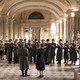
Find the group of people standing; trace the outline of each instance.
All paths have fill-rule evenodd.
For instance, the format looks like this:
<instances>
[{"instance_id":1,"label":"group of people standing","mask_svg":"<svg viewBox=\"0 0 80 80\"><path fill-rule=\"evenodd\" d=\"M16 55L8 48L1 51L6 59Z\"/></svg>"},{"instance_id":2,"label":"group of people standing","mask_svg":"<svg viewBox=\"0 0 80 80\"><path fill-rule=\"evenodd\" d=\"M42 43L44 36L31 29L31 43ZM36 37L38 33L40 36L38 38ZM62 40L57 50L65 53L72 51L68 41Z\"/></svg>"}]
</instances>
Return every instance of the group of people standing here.
<instances>
[{"instance_id":1,"label":"group of people standing","mask_svg":"<svg viewBox=\"0 0 80 80\"><path fill-rule=\"evenodd\" d=\"M27 71L29 68L28 62L32 63L32 62L36 63L36 69L39 70L40 74L39 78L40 77L43 77L43 70L45 70L45 64L50 65L48 64L52 63L54 64L56 60L58 64L61 64L62 59L64 59L64 63L67 63L68 64L69 59L71 60L71 64L74 64L74 66L77 60L77 52L76 45L74 41L69 43L67 40L63 45L62 39L59 40L58 44L56 44L54 39L53 38L51 44L49 39L46 40L46 43L44 39L42 39L41 44L36 38L33 42L32 44L30 40L29 39L27 43L26 44L26 39L23 40L23 39L18 40L20 41L16 40L13 43L11 39L10 38L8 42L7 39L5 43L4 44L2 40L0 40L0 51L1 61L3 58L3 53L5 54L8 61L8 63L13 63L11 62L18 63L19 61L20 65L20 68L22 72L22 76L24 76L25 73L25 76L29 76L27 75Z\"/></svg>"}]
</instances>

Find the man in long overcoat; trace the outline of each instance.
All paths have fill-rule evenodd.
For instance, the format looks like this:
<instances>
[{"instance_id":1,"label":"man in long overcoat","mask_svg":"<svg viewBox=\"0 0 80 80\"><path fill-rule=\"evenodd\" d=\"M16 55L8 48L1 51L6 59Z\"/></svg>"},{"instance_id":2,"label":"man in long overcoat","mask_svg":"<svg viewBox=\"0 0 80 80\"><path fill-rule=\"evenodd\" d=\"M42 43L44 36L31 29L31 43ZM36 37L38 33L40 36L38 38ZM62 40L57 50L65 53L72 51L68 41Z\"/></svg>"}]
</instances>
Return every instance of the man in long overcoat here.
<instances>
[{"instance_id":1,"label":"man in long overcoat","mask_svg":"<svg viewBox=\"0 0 80 80\"><path fill-rule=\"evenodd\" d=\"M56 59L57 57L58 64L61 64L62 56L63 52L63 48L62 39L60 39L58 44L57 47L57 54Z\"/></svg>"},{"instance_id":2,"label":"man in long overcoat","mask_svg":"<svg viewBox=\"0 0 80 80\"><path fill-rule=\"evenodd\" d=\"M45 63L49 65L50 61L50 46L49 39L47 39L45 45L46 46L45 51Z\"/></svg>"},{"instance_id":3,"label":"man in long overcoat","mask_svg":"<svg viewBox=\"0 0 80 80\"><path fill-rule=\"evenodd\" d=\"M77 55L76 48L76 44L74 43L74 39L73 42L70 47L70 49L71 61L72 61L71 64L74 64L74 66L77 60Z\"/></svg>"},{"instance_id":4,"label":"man in long overcoat","mask_svg":"<svg viewBox=\"0 0 80 80\"><path fill-rule=\"evenodd\" d=\"M13 45L14 51L14 63L18 63L19 62L18 53L18 43L17 45L18 41L16 40L15 40Z\"/></svg>"},{"instance_id":5,"label":"man in long overcoat","mask_svg":"<svg viewBox=\"0 0 80 80\"><path fill-rule=\"evenodd\" d=\"M63 46L64 52L64 63L68 63L69 55L69 42L67 40L64 44L64 48Z\"/></svg>"},{"instance_id":6,"label":"man in long overcoat","mask_svg":"<svg viewBox=\"0 0 80 80\"><path fill-rule=\"evenodd\" d=\"M28 76L27 73L27 72L29 68L28 59L29 53L27 48L23 47L23 44L19 44L18 54L19 58L20 69L22 73L23 78L24 76Z\"/></svg>"},{"instance_id":7,"label":"man in long overcoat","mask_svg":"<svg viewBox=\"0 0 80 80\"><path fill-rule=\"evenodd\" d=\"M55 59L55 55L56 43L54 41L54 39L52 39L50 50L50 62L54 61L53 62L53 64Z\"/></svg>"}]
</instances>

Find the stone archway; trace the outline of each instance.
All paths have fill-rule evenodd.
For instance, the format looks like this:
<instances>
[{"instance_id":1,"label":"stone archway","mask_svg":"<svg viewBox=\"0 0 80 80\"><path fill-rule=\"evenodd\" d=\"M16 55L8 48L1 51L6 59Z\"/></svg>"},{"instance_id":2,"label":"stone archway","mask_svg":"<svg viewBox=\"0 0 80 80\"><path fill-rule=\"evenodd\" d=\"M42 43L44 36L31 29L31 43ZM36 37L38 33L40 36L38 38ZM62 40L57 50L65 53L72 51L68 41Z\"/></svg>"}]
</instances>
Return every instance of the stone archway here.
<instances>
[{"instance_id":1,"label":"stone archway","mask_svg":"<svg viewBox=\"0 0 80 80\"><path fill-rule=\"evenodd\" d=\"M66 7L59 1L46 0L42 1L39 0L35 2L31 0L31 1L18 0L20 1L16 0L14 3L14 0L12 0L7 4L9 5L5 5L3 10L3 14L4 12L6 14L4 20L6 23L7 21L7 26L4 32L7 32L7 36L9 32L9 34L11 34L10 38L15 38L16 33L18 32L17 36L20 38L22 38L24 37L20 35L23 35L22 31L23 33L23 30L21 26L22 25L21 22L23 21L16 22L15 18L18 18L16 17L24 11L27 11L33 9L33 10L36 9L41 10L39 9L46 10L52 14L49 14L49 16L53 14L54 15L53 19L51 16L50 19L52 20L47 20L43 21L43 23L42 27L43 26L46 26L45 24L47 24L47 26L47 27L50 27L51 26L51 22L56 20L57 19L61 16L65 14L63 13L69 8ZM19 28L17 30L16 27L14 29L14 22L18 25L15 25ZM8 30L11 32L6 31L6 30L10 29L12 30ZM16 28L17 31L15 31ZM34 19L34 21L33 24L35 21ZM41 21L40 24L42 23ZM26 22L28 22L27 20ZM24 22L23 23L24 25Z\"/></svg>"}]
</instances>

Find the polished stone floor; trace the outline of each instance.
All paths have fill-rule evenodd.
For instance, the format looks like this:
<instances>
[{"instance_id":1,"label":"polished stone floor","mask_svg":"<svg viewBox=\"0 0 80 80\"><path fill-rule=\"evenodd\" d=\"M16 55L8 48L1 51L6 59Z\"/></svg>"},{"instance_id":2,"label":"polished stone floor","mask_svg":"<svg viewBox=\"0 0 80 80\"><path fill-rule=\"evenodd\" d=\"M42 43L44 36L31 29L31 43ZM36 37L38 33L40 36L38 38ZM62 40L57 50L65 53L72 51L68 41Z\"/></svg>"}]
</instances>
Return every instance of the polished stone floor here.
<instances>
[{"instance_id":1,"label":"polished stone floor","mask_svg":"<svg viewBox=\"0 0 80 80\"><path fill-rule=\"evenodd\" d=\"M19 69L19 64L8 64L7 61L3 60L1 61L0 62L0 80L74 80L74 69L80 67L76 65L77 66L64 65L63 63L60 65L56 64L58 63L47 65L46 66L44 73L44 78L38 78L39 73L38 72L35 68L35 64L30 64L29 67L30 65L28 73L29 74L31 75L28 77L21 77L20 74L21 76L21 71Z\"/></svg>"}]
</instances>

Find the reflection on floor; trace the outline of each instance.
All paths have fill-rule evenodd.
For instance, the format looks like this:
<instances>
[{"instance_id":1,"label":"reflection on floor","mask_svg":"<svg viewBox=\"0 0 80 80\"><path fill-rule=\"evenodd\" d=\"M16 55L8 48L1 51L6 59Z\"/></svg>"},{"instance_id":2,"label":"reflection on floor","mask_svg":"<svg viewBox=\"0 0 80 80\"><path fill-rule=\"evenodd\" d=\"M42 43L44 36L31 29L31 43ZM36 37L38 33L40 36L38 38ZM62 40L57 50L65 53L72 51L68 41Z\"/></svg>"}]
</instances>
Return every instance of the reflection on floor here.
<instances>
[{"instance_id":1,"label":"reflection on floor","mask_svg":"<svg viewBox=\"0 0 80 80\"><path fill-rule=\"evenodd\" d=\"M4 60L2 61L0 61L0 80L74 80L74 68L78 68L78 66L73 66L61 64L61 65L56 64L52 65L54 64L46 65L46 70L44 72L44 78L39 78L37 77L39 74L37 70L35 69L35 65L34 64L30 64L30 67L29 72L30 76L28 77L23 77L19 76L21 75L21 73L19 69L19 64L9 64Z\"/></svg>"}]
</instances>

